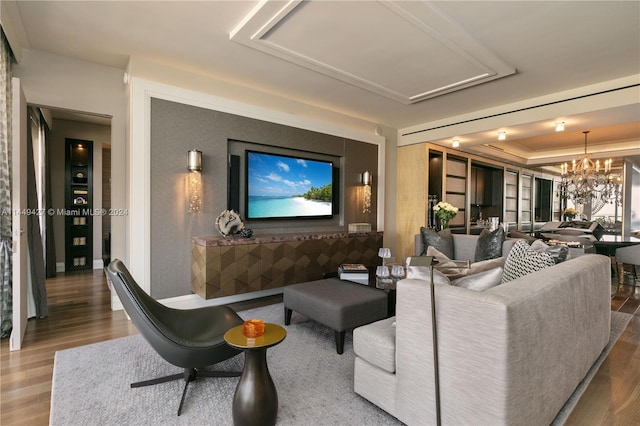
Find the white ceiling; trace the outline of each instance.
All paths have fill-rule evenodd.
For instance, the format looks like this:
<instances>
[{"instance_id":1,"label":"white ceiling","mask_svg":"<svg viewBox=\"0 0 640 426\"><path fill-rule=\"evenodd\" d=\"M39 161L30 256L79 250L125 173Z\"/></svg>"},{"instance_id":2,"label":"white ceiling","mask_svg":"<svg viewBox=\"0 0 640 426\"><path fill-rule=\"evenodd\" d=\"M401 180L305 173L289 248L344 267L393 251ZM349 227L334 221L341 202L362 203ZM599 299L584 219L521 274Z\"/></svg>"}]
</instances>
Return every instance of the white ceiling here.
<instances>
[{"instance_id":1,"label":"white ceiling","mask_svg":"<svg viewBox=\"0 0 640 426\"><path fill-rule=\"evenodd\" d=\"M640 1L585 1L581 2L499 1L391 2L363 1L206 1L184 2L154 1L18 1L17 6L29 47L123 69L133 56L198 73L398 129L602 82L640 74ZM601 150L614 150L624 145L640 151L640 98L635 105L608 111L591 112L585 116L564 117L570 125L565 133L555 133L547 124L533 122L509 131L520 138L501 144L491 142L493 154L505 151L538 163L542 158L583 149L583 130L593 130L588 139ZM487 135L469 134L464 137L485 146Z\"/></svg>"}]
</instances>

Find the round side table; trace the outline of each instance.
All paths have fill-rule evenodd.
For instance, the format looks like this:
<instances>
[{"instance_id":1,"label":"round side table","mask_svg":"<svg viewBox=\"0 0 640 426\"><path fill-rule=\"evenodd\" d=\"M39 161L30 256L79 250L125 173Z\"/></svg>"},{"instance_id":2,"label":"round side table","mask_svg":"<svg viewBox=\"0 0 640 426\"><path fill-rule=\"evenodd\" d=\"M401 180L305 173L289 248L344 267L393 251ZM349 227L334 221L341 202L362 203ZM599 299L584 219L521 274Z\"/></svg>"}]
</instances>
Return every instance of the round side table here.
<instances>
[{"instance_id":1,"label":"round side table","mask_svg":"<svg viewBox=\"0 0 640 426\"><path fill-rule=\"evenodd\" d=\"M268 370L266 355L267 348L277 345L286 338L286 330L277 324L265 323L265 331L262 336L255 338L247 338L243 333L243 325L232 328L225 333L224 338L228 345L244 351L245 355L244 369L234 395L232 410L234 426L253 425L275 425L277 417L278 405L277 391Z\"/></svg>"}]
</instances>

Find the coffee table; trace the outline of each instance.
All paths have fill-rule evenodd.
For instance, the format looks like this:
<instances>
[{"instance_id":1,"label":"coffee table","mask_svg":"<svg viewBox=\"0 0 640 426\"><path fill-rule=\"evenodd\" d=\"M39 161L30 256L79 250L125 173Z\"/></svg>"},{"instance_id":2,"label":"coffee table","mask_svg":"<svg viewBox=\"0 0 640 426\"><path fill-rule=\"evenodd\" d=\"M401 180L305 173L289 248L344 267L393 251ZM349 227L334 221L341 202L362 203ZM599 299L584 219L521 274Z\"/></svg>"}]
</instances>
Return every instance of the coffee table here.
<instances>
[{"instance_id":1,"label":"coffee table","mask_svg":"<svg viewBox=\"0 0 640 426\"><path fill-rule=\"evenodd\" d=\"M224 339L228 345L244 351L245 357L244 369L234 395L232 410L234 426L253 425L275 425L277 417L278 405L277 391L269 372L266 359L267 348L277 345L286 338L286 330L277 324L265 323L265 330L262 336L255 338L247 338L243 333L243 326L241 325L232 328L225 333Z\"/></svg>"}]
</instances>

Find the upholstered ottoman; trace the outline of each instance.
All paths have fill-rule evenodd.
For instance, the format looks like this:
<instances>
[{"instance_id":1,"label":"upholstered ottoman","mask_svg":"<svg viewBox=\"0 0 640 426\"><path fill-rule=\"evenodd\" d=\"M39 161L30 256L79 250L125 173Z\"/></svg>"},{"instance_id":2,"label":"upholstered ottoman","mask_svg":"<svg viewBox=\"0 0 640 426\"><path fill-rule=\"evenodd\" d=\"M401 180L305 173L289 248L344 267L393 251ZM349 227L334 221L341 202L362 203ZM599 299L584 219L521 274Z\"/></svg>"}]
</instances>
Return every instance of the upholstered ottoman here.
<instances>
[{"instance_id":1,"label":"upholstered ottoman","mask_svg":"<svg viewBox=\"0 0 640 426\"><path fill-rule=\"evenodd\" d=\"M336 278L330 278L321 280L285 286L283 299L284 303L285 325L289 325L293 310L334 330L337 354L342 354L344 349L344 339L346 330L376 321L388 317L388 294L384 291L364 285L341 280Z\"/></svg>"}]
</instances>

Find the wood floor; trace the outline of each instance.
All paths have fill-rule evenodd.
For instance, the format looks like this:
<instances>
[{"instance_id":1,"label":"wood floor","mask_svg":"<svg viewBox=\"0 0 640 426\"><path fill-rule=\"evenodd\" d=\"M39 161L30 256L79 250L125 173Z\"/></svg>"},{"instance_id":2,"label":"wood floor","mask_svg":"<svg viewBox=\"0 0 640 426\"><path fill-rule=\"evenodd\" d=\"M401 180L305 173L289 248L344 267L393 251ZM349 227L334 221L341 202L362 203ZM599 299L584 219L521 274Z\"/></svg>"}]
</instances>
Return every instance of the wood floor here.
<instances>
[{"instance_id":1,"label":"wood floor","mask_svg":"<svg viewBox=\"0 0 640 426\"><path fill-rule=\"evenodd\" d=\"M122 311L114 312L110 311L110 295L102 270L85 273L63 274L47 281L47 287L50 313L47 318L29 321L22 351L9 352L7 338L0 343L0 424L4 426L15 425L47 425L49 420L52 375L54 355L56 351L138 333ZM635 314L633 319L601 367L569 419L567 425L623 425L640 424L640 287L623 285L612 287L612 310ZM281 296L275 296L267 299L231 305L238 311L281 301Z\"/></svg>"}]
</instances>

